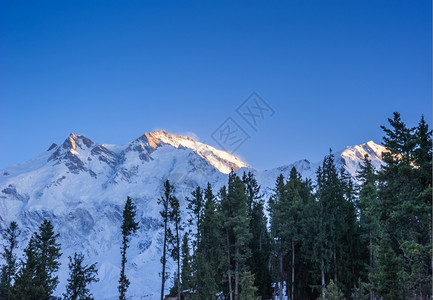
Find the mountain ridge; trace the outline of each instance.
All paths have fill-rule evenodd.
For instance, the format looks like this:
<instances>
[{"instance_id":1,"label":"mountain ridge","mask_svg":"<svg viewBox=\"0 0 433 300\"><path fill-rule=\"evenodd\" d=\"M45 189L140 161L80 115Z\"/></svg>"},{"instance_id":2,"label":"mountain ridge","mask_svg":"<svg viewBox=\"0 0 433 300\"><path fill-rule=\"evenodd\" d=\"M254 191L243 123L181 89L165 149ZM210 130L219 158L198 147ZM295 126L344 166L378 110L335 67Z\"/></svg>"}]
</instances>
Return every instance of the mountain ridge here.
<instances>
[{"instance_id":1,"label":"mountain ridge","mask_svg":"<svg viewBox=\"0 0 433 300\"><path fill-rule=\"evenodd\" d=\"M117 295L117 284L120 262L120 229L122 208L128 195L133 198L137 206L137 214L140 224L140 231L131 239L130 262L126 272L132 283L127 294L138 300L143 295L149 295L148 299L157 299L159 294L160 253L162 233L159 224L159 207L156 200L161 194L162 182L168 178L174 185L185 217L185 199L196 186L204 187L208 181L212 183L215 192L227 182L227 170L233 165L237 166L236 172L240 175L245 171L253 171L267 200L270 196L277 176L281 173L287 178L291 168L295 166L304 178L313 178L320 162L311 162L305 159L267 170L256 170L234 156L188 137L177 136L161 130L144 134L125 145L113 145L96 143L82 135L70 134L61 145L54 144L36 158L2 170L0 174L0 232L12 221L17 221L23 232L20 242L20 253L26 245L30 236L44 219L50 219L59 235L63 254L61 259L62 267L59 273L60 283L55 294L60 295L65 287L67 275L67 256L77 252L84 252L89 263L98 262L100 282L94 284L91 288L96 299L115 299ZM381 152L386 151L384 147L370 141L360 145L350 146L335 153L337 167L344 167L353 178L364 154L369 154L375 168L382 164Z\"/></svg>"}]
</instances>

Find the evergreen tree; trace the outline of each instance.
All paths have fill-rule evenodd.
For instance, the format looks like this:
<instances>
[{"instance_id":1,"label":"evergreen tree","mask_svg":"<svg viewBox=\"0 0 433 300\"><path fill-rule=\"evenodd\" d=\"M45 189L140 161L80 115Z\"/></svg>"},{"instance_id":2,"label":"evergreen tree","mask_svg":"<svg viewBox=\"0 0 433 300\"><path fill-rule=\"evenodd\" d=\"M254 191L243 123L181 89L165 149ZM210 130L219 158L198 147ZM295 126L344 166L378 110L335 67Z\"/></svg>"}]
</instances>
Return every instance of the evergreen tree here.
<instances>
[{"instance_id":1,"label":"evergreen tree","mask_svg":"<svg viewBox=\"0 0 433 300\"><path fill-rule=\"evenodd\" d=\"M324 297L321 299L326 300L345 300L344 295L342 292L332 279L331 279L329 283L326 287L324 293Z\"/></svg>"},{"instance_id":2,"label":"evergreen tree","mask_svg":"<svg viewBox=\"0 0 433 300\"><path fill-rule=\"evenodd\" d=\"M17 239L21 232L19 228L17 223L13 221L6 230L5 240L6 242L3 247L3 251L2 255L6 263L1 267L0 288L0 299L10 299L12 296L12 281L14 280L17 270L17 260L16 256L14 252L18 245Z\"/></svg>"},{"instance_id":3,"label":"evergreen tree","mask_svg":"<svg viewBox=\"0 0 433 300\"><path fill-rule=\"evenodd\" d=\"M251 259L248 260L249 268L254 276L254 284L258 290L258 294L264 298L262 299L267 299L271 297L271 284L272 280L269 269L270 251L270 242L269 233L267 229L267 219L264 213L264 205L263 196L260 192L260 187L257 182L253 173L249 171L248 173L243 173L242 180L245 186L245 192L247 201L248 213L250 220L250 225L249 225L252 237L249 244L251 255Z\"/></svg>"},{"instance_id":4,"label":"evergreen tree","mask_svg":"<svg viewBox=\"0 0 433 300\"><path fill-rule=\"evenodd\" d=\"M88 287L92 282L98 282L97 275L96 263L89 266L87 265L83 265L84 255L80 254L74 253L74 257L69 256L69 265L68 263L69 270L69 274L68 283L66 287L66 291L63 295L65 300L87 300L94 299Z\"/></svg>"},{"instance_id":5,"label":"evergreen tree","mask_svg":"<svg viewBox=\"0 0 433 300\"><path fill-rule=\"evenodd\" d=\"M40 281L37 280L38 265L39 261L38 256L38 250L36 246L35 236L33 235L30 240L27 247L24 250L24 260L20 260L21 267L16 278L13 288L13 299L22 300L31 300L48 299L46 291L42 285Z\"/></svg>"},{"instance_id":6,"label":"evergreen tree","mask_svg":"<svg viewBox=\"0 0 433 300\"><path fill-rule=\"evenodd\" d=\"M186 232L183 237L181 252L182 267L181 270L181 286L182 290L188 290L192 288L193 287L192 278L192 274L193 274L191 265L192 259L190 255L189 241L188 232Z\"/></svg>"},{"instance_id":7,"label":"evergreen tree","mask_svg":"<svg viewBox=\"0 0 433 300\"><path fill-rule=\"evenodd\" d=\"M37 251L38 264L37 265L36 281L40 282L46 293L45 298L49 298L54 291L58 283L58 277L53 275L59 268L60 264L58 261L61 255L60 250L60 244L56 242L60 234L55 234L53 226L50 221L45 220L39 228L39 232L35 233L35 244Z\"/></svg>"},{"instance_id":8,"label":"evergreen tree","mask_svg":"<svg viewBox=\"0 0 433 300\"><path fill-rule=\"evenodd\" d=\"M374 258L374 252L377 245L377 241L379 234L379 216L380 218L379 209L380 211L379 204L375 170L366 154L360 166L360 170L357 175L357 178L360 183L359 190L359 195L357 204L360 211L359 219L360 227L362 234L363 243L368 251L368 258L367 273L373 272L375 267ZM371 280L369 284L370 294L370 299L373 300L375 299L373 288L373 283Z\"/></svg>"},{"instance_id":9,"label":"evergreen tree","mask_svg":"<svg viewBox=\"0 0 433 300\"><path fill-rule=\"evenodd\" d=\"M248 211L248 215L251 216L253 208L254 203L261 202L263 196L260 192L260 188L254 175L251 171L248 171L248 173L243 172L242 180L245 186L245 191L247 202Z\"/></svg>"},{"instance_id":10,"label":"evergreen tree","mask_svg":"<svg viewBox=\"0 0 433 300\"><path fill-rule=\"evenodd\" d=\"M177 264L176 281L177 292L178 298L180 300L181 296L180 269L180 230L182 230L181 224L180 207L179 200L175 196L169 197L169 203L170 207L169 212L169 221L174 227L174 233L170 229L169 233L170 255Z\"/></svg>"},{"instance_id":11,"label":"evergreen tree","mask_svg":"<svg viewBox=\"0 0 433 300\"><path fill-rule=\"evenodd\" d=\"M254 285L254 275L250 273L252 272L247 271L243 271L241 275L240 284L240 289L239 300L252 300L257 298L255 295L257 289Z\"/></svg>"},{"instance_id":12,"label":"evergreen tree","mask_svg":"<svg viewBox=\"0 0 433 300\"><path fill-rule=\"evenodd\" d=\"M199 235L200 239L197 250L195 253L196 259L196 269L193 280L196 293L196 299L213 299L220 290L222 279L221 272L221 265L223 264L224 256L222 248L223 242L224 232L221 228L222 224L215 197L213 194L211 186L209 182L204 192L204 199L205 201L202 221L199 227Z\"/></svg>"},{"instance_id":13,"label":"evergreen tree","mask_svg":"<svg viewBox=\"0 0 433 300\"><path fill-rule=\"evenodd\" d=\"M407 297L431 297L431 255L430 251L431 247L431 132L422 117L417 128L408 128L401 119L399 112L394 114L393 119L388 119L391 128L381 126L385 133L383 144L388 150L382 155L385 164L379 173L379 196L381 208L380 223L384 241L379 241L379 246L386 249L378 249L377 261L377 269L371 278L376 278L375 289L384 292L389 283L385 279L390 278L385 274L380 274L387 270L386 265L391 261L399 261L401 267L397 275L396 282L401 282Z\"/></svg>"},{"instance_id":14,"label":"evergreen tree","mask_svg":"<svg viewBox=\"0 0 433 300\"><path fill-rule=\"evenodd\" d=\"M393 249L392 240L387 232L383 232L375 254L376 258L376 265L375 272L370 274L370 278L374 283L374 291L384 299L409 299L408 291L406 287L404 272L404 265L401 256L397 255Z\"/></svg>"},{"instance_id":15,"label":"evergreen tree","mask_svg":"<svg viewBox=\"0 0 433 300\"><path fill-rule=\"evenodd\" d=\"M21 263L22 266L14 285L14 290L15 298L20 299L49 299L58 284L58 277L53 274L59 269L59 264L58 260L61 256L60 249L60 244L56 242L59 235L54 233L54 229L50 221L46 220L39 226L39 231L35 233L30 240L28 245L24 252L26 260Z\"/></svg>"},{"instance_id":16,"label":"evergreen tree","mask_svg":"<svg viewBox=\"0 0 433 300\"><path fill-rule=\"evenodd\" d=\"M229 177L227 200L225 207L228 209L222 212L228 213L225 215L226 221L226 226L230 226L232 237L232 241L230 244L230 238L228 246L233 248L234 273L234 299L237 300L239 297L239 278L241 273L244 269L246 260L250 257L250 252L248 246L251 238L251 234L249 230L249 225L248 210L244 187L244 185L240 178L232 172Z\"/></svg>"},{"instance_id":17,"label":"evergreen tree","mask_svg":"<svg viewBox=\"0 0 433 300\"><path fill-rule=\"evenodd\" d=\"M283 175L281 173L277 178L274 190L274 194L269 201L269 210L271 221L271 237L274 256L277 274L273 279L279 284L278 293L280 300L282 300L283 295L284 277L283 257L287 251L286 247L287 247L286 235L284 233L284 224L288 217L288 210L283 208L285 202L286 204L287 193Z\"/></svg>"},{"instance_id":18,"label":"evergreen tree","mask_svg":"<svg viewBox=\"0 0 433 300\"><path fill-rule=\"evenodd\" d=\"M196 230L193 236L193 251L196 251L198 241L200 241L199 232L199 228L201 223L204 205L203 193L200 187L198 187L191 192L191 198L186 197L186 202L188 202L187 209L189 211L189 215L188 224Z\"/></svg>"},{"instance_id":19,"label":"evergreen tree","mask_svg":"<svg viewBox=\"0 0 433 300\"><path fill-rule=\"evenodd\" d=\"M158 200L158 204L162 205L162 209L160 212L161 218L162 216L162 221L161 225L164 229L163 242L163 253L161 258L162 268L162 272L161 277L162 275L161 292L161 300L165 299L164 298L165 285L166 277L166 273L165 268L166 270L167 254L167 243L170 235L169 220L170 216L169 215L169 210L171 198L173 197L174 191L174 186L170 184L169 180L165 180L163 188L163 194Z\"/></svg>"},{"instance_id":20,"label":"evergreen tree","mask_svg":"<svg viewBox=\"0 0 433 300\"><path fill-rule=\"evenodd\" d=\"M357 281L357 277L362 264L359 260L357 252L360 245L359 234L356 222L356 213L354 205L354 199L353 184L344 172L338 172L335 165L334 156L331 152L330 155L326 156L321 167L317 170L317 187L316 196L318 200L319 210L319 222L318 234L316 240L317 249L316 254L318 255L315 260L319 263L321 276L322 298L325 291L325 285L327 278L333 278L334 283L341 282L341 287L345 293L349 293L350 290Z\"/></svg>"},{"instance_id":21,"label":"evergreen tree","mask_svg":"<svg viewBox=\"0 0 433 300\"><path fill-rule=\"evenodd\" d=\"M126 296L125 294L130 283L125 274L125 267L127 260L126 255L126 251L129 246L129 236L134 233L138 230L138 222L135 221L136 213L136 207L128 195L123 212L123 221L121 226L122 238L121 257L122 255L121 268L121 274L120 274L118 290L120 294L119 299L123 300Z\"/></svg>"},{"instance_id":22,"label":"evergreen tree","mask_svg":"<svg viewBox=\"0 0 433 300\"><path fill-rule=\"evenodd\" d=\"M271 248L269 234L267 230L267 220L264 211L263 202L254 202L251 215L250 227L252 235L252 238L250 242L251 258L249 261L249 265L251 270L254 275L254 284L258 290L258 294L264 299L269 299L271 296L271 287L272 279L269 268L269 264Z\"/></svg>"}]
</instances>

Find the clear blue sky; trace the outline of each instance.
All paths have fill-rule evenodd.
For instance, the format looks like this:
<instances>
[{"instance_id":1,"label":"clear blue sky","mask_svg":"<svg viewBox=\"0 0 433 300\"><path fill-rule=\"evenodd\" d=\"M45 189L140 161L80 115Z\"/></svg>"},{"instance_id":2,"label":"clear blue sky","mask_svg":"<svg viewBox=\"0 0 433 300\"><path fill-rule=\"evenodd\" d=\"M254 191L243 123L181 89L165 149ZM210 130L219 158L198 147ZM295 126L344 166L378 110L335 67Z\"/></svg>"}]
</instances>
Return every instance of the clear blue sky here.
<instances>
[{"instance_id":1,"label":"clear blue sky","mask_svg":"<svg viewBox=\"0 0 433 300\"><path fill-rule=\"evenodd\" d=\"M432 120L431 62L431 1L150 1L0 1L0 169L31 158L46 150L52 142L61 143L71 132L84 135L97 142L125 144L147 131L162 129L179 134L193 132L203 141L215 146L211 134L229 115L252 136L236 153L254 167L269 168L304 158L319 160L332 148L338 150L348 145L358 144L372 140L380 143L382 135L380 127L394 111L399 111L408 124L415 125L423 113L430 124ZM263 120L255 133L236 113L236 108L253 91L257 91L276 112L273 116Z\"/></svg>"}]
</instances>

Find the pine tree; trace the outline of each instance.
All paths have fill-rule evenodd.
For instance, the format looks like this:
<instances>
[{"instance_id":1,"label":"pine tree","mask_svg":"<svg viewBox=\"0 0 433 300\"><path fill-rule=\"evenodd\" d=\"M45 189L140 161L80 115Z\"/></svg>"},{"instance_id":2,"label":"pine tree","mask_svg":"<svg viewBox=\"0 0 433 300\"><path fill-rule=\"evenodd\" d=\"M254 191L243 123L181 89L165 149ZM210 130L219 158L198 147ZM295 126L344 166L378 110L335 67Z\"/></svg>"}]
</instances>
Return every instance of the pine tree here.
<instances>
[{"instance_id":1,"label":"pine tree","mask_svg":"<svg viewBox=\"0 0 433 300\"><path fill-rule=\"evenodd\" d=\"M329 283L326 287L324 293L324 297L321 299L326 300L345 300L344 295L340 289L335 283L332 279L331 279Z\"/></svg>"},{"instance_id":2,"label":"pine tree","mask_svg":"<svg viewBox=\"0 0 433 300\"><path fill-rule=\"evenodd\" d=\"M384 274L379 273L386 270L385 266L390 259L386 259L391 254L395 256L394 260L403 262L400 270L395 280L401 283L407 296L414 297L428 297L432 294L430 285L431 279L431 255L428 249L431 249L431 133L423 118L417 128L408 128L401 119L400 114L394 112L394 119L388 119L391 128L381 126L385 133L382 144L389 150L382 155L385 165L379 173L379 195L381 207L381 229L386 233L382 236L388 240L379 242L386 249L379 249L378 253L388 253L377 257L377 269L373 277L383 279L374 284L377 291L385 291L379 284L387 287L388 283L384 279L389 278Z\"/></svg>"},{"instance_id":3,"label":"pine tree","mask_svg":"<svg viewBox=\"0 0 433 300\"><path fill-rule=\"evenodd\" d=\"M268 266L270 257L270 240L269 233L267 229L267 219L264 213L264 205L263 196L260 192L260 187L257 182L253 173L249 171L248 173L243 173L242 180L245 186L245 191L248 209L248 213L250 220L250 225L249 225L252 236L249 245L251 257L248 261L249 268L254 276L254 284L258 290L258 294L264 298L262 299L269 299L271 296L271 284L272 280Z\"/></svg>"},{"instance_id":4,"label":"pine tree","mask_svg":"<svg viewBox=\"0 0 433 300\"><path fill-rule=\"evenodd\" d=\"M58 277L53 274L58 270L60 265L58 261L61 255L60 250L60 244L56 242L59 235L54 233L54 229L50 221L46 220L39 226L39 231L33 234L25 251L25 256L26 260L21 263L22 266L14 285L14 294L17 299L49 299L58 284Z\"/></svg>"},{"instance_id":5,"label":"pine tree","mask_svg":"<svg viewBox=\"0 0 433 300\"><path fill-rule=\"evenodd\" d=\"M99 281L97 274L96 263L90 265L83 265L84 255L80 254L74 253L74 257L69 256L69 265L68 263L69 270L69 274L68 283L66 287L66 291L63 295L65 300L87 300L94 299L88 287L90 283Z\"/></svg>"},{"instance_id":6,"label":"pine tree","mask_svg":"<svg viewBox=\"0 0 433 300\"><path fill-rule=\"evenodd\" d=\"M10 299L12 296L12 281L14 280L17 270L17 260L16 255L14 252L18 245L17 239L21 232L19 228L17 223L13 221L6 230L6 233L5 237L6 243L3 247L3 251L2 255L5 261L5 265L3 265L1 269L0 286L0 299Z\"/></svg>"},{"instance_id":7,"label":"pine tree","mask_svg":"<svg viewBox=\"0 0 433 300\"><path fill-rule=\"evenodd\" d=\"M179 200L175 196L169 197L169 206L170 206L168 215L169 221L174 227L174 234L170 229L169 233L170 255L174 260L177 264L176 280L177 294L179 300L181 299L180 266L181 261L180 260L180 230L182 230L181 224L180 207Z\"/></svg>"},{"instance_id":8,"label":"pine tree","mask_svg":"<svg viewBox=\"0 0 433 300\"><path fill-rule=\"evenodd\" d=\"M376 271L370 274L370 278L374 283L374 291L384 299L409 299L408 291L405 285L404 266L402 258L393 250L392 240L387 232L382 232L379 244L377 248L375 256L376 258Z\"/></svg>"},{"instance_id":9,"label":"pine tree","mask_svg":"<svg viewBox=\"0 0 433 300\"><path fill-rule=\"evenodd\" d=\"M50 221L45 220L39 228L39 232L35 233L35 244L37 251L38 264L36 280L40 282L46 293L46 298L50 297L54 291L58 283L58 277L53 275L59 268L60 264L58 261L61 255L60 250L60 244L56 242L60 234L55 234L53 226Z\"/></svg>"},{"instance_id":10,"label":"pine tree","mask_svg":"<svg viewBox=\"0 0 433 300\"><path fill-rule=\"evenodd\" d=\"M199 228L201 223L203 211L204 206L203 193L200 187L198 187L191 192L191 198L186 197L186 202L188 202L187 209L189 211L189 215L188 224L196 230L193 235L193 251L195 251L197 247L197 244L200 239L199 234Z\"/></svg>"},{"instance_id":11,"label":"pine tree","mask_svg":"<svg viewBox=\"0 0 433 300\"><path fill-rule=\"evenodd\" d=\"M267 220L264 211L263 202L254 202L251 215L250 227L252 235L252 238L250 242L251 256L249 263L250 268L254 276L254 284L258 290L258 294L264 299L269 299L271 296L271 287L272 279L269 268L269 264L271 248L269 233L267 229Z\"/></svg>"},{"instance_id":12,"label":"pine tree","mask_svg":"<svg viewBox=\"0 0 433 300\"><path fill-rule=\"evenodd\" d=\"M286 237L284 233L284 223L288 216L288 211L282 208L286 202L287 194L285 182L283 175L281 173L277 178L274 190L274 194L269 201L269 210L271 221L271 235L272 245L277 272L277 276L274 278L279 285L278 292L280 300L283 298L284 275L284 268L283 257L285 256L287 244Z\"/></svg>"},{"instance_id":13,"label":"pine tree","mask_svg":"<svg viewBox=\"0 0 433 300\"><path fill-rule=\"evenodd\" d=\"M192 279L192 275L193 275L191 263L192 263L192 259L190 255L189 241L189 237L188 232L186 232L183 237L181 252L182 267L181 270L181 287L182 291L191 289L193 286Z\"/></svg>"},{"instance_id":14,"label":"pine tree","mask_svg":"<svg viewBox=\"0 0 433 300\"><path fill-rule=\"evenodd\" d=\"M317 249L316 252L316 260L319 264L321 277L322 297L323 297L325 289L326 278L332 278L335 283L341 283L341 287L345 293L349 293L350 290L357 281L357 275L362 267L362 262L358 259L359 255L356 253L360 245L358 228L356 222L356 213L354 205L354 197L353 184L348 176L342 171L338 172L335 165L334 156L331 152L324 160L322 165L317 172L317 184L316 195L319 207L318 234L316 240Z\"/></svg>"},{"instance_id":15,"label":"pine tree","mask_svg":"<svg viewBox=\"0 0 433 300\"><path fill-rule=\"evenodd\" d=\"M135 221L136 213L136 207L128 195L123 212L123 221L121 226L122 238L121 257L122 255L121 268L121 272L119 282L118 290L120 294L119 299L123 300L126 296L126 292L130 283L125 274L125 267L127 260L126 255L126 251L129 246L129 236L134 233L138 230L138 222Z\"/></svg>"},{"instance_id":16,"label":"pine tree","mask_svg":"<svg viewBox=\"0 0 433 300\"><path fill-rule=\"evenodd\" d=\"M243 181L233 172L229 175L228 190L226 201L220 205L222 205L222 211L225 221L224 225L228 233L227 248L233 248L234 278L234 299L237 300L239 296L239 277L245 266L246 260L250 257L250 253L248 245L251 238L251 234L249 230L249 225L248 210Z\"/></svg>"},{"instance_id":17,"label":"pine tree","mask_svg":"<svg viewBox=\"0 0 433 300\"><path fill-rule=\"evenodd\" d=\"M204 201L205 199L202 223L201 221L199 228L199 235L200 239L196 252L194 253L196 257L196 268L193 280L196 293L196 299L213 299L220 290L222 280L221 273L222 273L221 266L224 260L223 247L223 243L222 238L225 234L222 228L222 224L215 197L213 194L211 186L209 182L204 192Z\"/></svg>"},{"instance_id":18,"label":"pine tree","mask_svg":"<svg viewBox=\"0 0 433 300\"><path fill-rule=\"evenodd\" d=\"M167 243L170 235L169 220L169 213L170 201L173 196L174 192L174 187L170 184L169 180L165 180L163 188L163 194L158 200L158 204L162 205L162 209L160 212L161 218L162 216L162 221L161 225L164 229L163 236L163 253L161 259L162 266L162 270L161 277L162 275L161 290L161 300L165 299L164 298L165 285L166 277L166 273L165 268L166 270L167 254Z\"/></svg>"},{"instance_id":19,"label":"pine tree","mask_svg":"<svg viewBox=\"0 0 433 300\"><path fill-rule=\"evenodd\" d=\"M380 211L377 187L375 170L366 154L360 166L360 170L357 175L357 178L360 183L359 190L359 195L357 204L360 211L359 221L360 225L360 229L362 232L362 238L364 239L364 243L368 249L368 264L367 273L372 273L375 267L374 256L374 252L377 245L377 241L379 234L380 227L379 220L380 216L379 209ZM370 298L371 300L375 299L373 288L373 283L371 280L369 284L370 294Z\"/></svg>"},{"instance_id":20,"label":"pine tree","mask_svg":"<svg viewBox=\"0 0 433 300\"><path fill-rule=\"evenodd\" d=\"M247 201L248 213L249 217L252 213L252 211L254 203L262 201L263 196L260 192L260 188L254 175L251 171L248 171L248 173L243 172L242 180L245 186L245 192Z\"/></svg>"},{"instance_id":21,"label":"pine tree","mask_svg":"<svg viewBox=\"0 0 433 300\"><path fill-rule=\"evenodd\" d=\"M257 289L254 285L254 275L250 273L252 272L247 271L243 271L241 275L240 284L240 289L239 300L253 300L257 298L255 295Z\"/></svg>"},{"instance_id":22,"label":"pine tree","mask_svg":"<svg viewBox=\"0 0 433 300\"><path fill-rule=\"evenodd\" d=\"M20 261L21 268L16 278L13 288L13 299L22 300L31 300L48 299L46 291L42 285L40 281L37 280L38 265L39 261L38 256L38 250L36 246L35 236L33 235L30 240L27 246L24 250L24 259Z\"/></svg>"}]
</instances>

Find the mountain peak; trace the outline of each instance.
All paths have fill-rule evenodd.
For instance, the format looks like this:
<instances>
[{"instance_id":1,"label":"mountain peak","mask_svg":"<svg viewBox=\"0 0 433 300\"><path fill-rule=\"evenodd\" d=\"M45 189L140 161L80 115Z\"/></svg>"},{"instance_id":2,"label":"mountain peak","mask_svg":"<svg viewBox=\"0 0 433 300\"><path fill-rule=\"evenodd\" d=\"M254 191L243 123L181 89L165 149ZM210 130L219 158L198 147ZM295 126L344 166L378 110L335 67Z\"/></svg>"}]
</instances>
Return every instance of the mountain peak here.
<instances>
[{"instance_id":1,"label":"mountain peak","mask_svg":"<svg viewBox=\"0 0 433 300\"><path fill-rule=\"evenodd\" d=\"M191 149L211 164L221 172L227 174L233 170L237 170L243 167L249 167L249 165L245 163L235 156L225 151L219 150L206 144L197 141L190 137L177 135L161 130L157 130L152 132L144 134L149 146L155 149L162 144L167 144L177 148L184 148Z\"/></svg>"},{"instance_id":2,"label":"mountain peak","mask_svg":"<svg viewBox=\"0 0 433 300\"><path fill-rule=\"evenodd\" d=\"M82 135L77 135L73 133L69 133L71 134L67 138L62 145L63 148L68 150L72 152L76 150L77 146L83 149L83 145L89 148L94 144L91 140Z\"/></svg>"}]
</instances>

